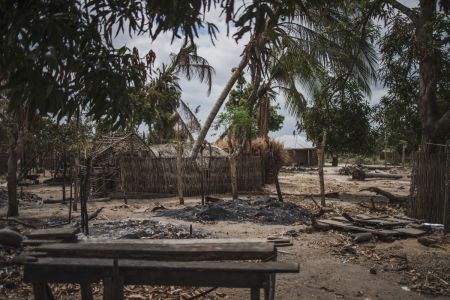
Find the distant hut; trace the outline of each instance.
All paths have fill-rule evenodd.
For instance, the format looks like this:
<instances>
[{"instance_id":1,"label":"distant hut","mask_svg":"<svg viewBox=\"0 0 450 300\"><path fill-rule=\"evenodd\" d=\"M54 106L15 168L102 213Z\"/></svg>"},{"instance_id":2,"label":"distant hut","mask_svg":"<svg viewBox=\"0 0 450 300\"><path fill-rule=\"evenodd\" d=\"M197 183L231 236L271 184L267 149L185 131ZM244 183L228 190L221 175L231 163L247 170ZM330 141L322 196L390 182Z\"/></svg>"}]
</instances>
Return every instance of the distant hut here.
<instances>
[{"instance_id":1,"label":"distant hut","mask_svg":"<svg viewBox=\"0 0 450 300\"><path fill-rule=\"evenodd\" d=\"M110 193L115 192L122 192L123 188L120 177L121 177L121 161L128 157L155 157L154 155L141 137L134 133L130 133L122 136L103 136L96 141L93 152L90 154L92 167L91 184L92 194L97 197L102 196L106 196Z\"/></svg>"},{"instance_id":2,"label":"distant hut","mask_svg":"<svg viewBox=\"0 0 450 300\"><path fill-rule=\"evenodd\" d=\"M397 164L401 163L402 159L401 154L394 148L385 148L387 149L383 149L380 153L380 159L386 161L386 163L393 164Z\"/></svg>"},{"instance_id":3,"label":"distant hut","mask_svg":"<svg viewBox=\"0 0 450 300\"><path fill-rule=\"evenodd\" d=\"M291 163L297 166L313 167L318 165L317 150L310 141L307 141L306 138L300 135L286 135L275 138L276 140L284 145L284 149L289 153Z\"/></svg>"}]
</instances>

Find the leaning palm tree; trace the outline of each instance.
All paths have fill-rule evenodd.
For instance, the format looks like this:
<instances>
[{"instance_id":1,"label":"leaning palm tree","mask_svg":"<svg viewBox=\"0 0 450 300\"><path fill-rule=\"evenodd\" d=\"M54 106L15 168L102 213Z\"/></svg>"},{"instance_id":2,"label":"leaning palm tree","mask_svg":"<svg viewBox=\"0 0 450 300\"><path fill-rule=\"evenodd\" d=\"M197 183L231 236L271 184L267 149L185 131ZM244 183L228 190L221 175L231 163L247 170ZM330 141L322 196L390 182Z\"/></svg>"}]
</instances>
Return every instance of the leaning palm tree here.
<instances>
[{"instance_id":1,"label":"leaning palm tree","mask_svg":"<svg viewBox=\"0 0 450 300\"><path fill-rule=\"evenodd\" d=\"M341 53L349 50L343 47L347 35L353 37L366 34L366 22L359 22L350 30L346 30L344 25L361 17L347 6L348 1L342 0L333 2L317 0L308 0L306 1L279 1L271 3L254 1L250 5L244 1L243 5L238 9L240 13L235 23L242 29L235 34L237 40L245 34L250 34L250 38L244 49L241 59L212 108L194 145L191 157L196 157L209 129L230 91L246 67L249 67L252 80L255 86L259 85L261 78L267 74L271 61L279 59L280 55L289 58L294 58L298 60L303 57L309 61L302 73L307 73L309 69L313 69L317 67L340 66L345 69L347 65L338 59ZM303 95L296 93L297 89L289 89L290 97L301 98ZM297 81L291 80L293 76L288 76L292 88ZM257 22L258 26L252 26L255 19L265 22Z\"/></svg>"}]
</instances>

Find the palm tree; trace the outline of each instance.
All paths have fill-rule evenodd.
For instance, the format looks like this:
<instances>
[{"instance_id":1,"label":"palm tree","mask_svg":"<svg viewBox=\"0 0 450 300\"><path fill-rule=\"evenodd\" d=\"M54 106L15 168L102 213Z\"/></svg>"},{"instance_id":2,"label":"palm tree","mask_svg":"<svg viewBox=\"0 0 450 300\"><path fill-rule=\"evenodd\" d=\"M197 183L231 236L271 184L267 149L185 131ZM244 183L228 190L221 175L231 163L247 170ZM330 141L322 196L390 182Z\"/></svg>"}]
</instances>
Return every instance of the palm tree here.
<instances>
[{"instance_id":1,"label":"palm tree","mask_svg":"<svg viewBox=\"0 0 450 300\"><path fill-rule=\"evenodd\" d=\"M181 95L181 89L178 82L180 74L185 76L189 80L196 78L207 84L208 88L207 92L210 93L212 84L212 77L214 73L214 69L210 66L207 60L197 54L196 47L186 41L177 54L171 54L171 61L167 66L163 65L156 70L156 75L146 87L143 91L143 97L139 96L135 98L138 103L131 115L131 123L133 127L137 127L142 123L147 123L151 133L156 130L156 134L151 135L151 138L155 139L159 142L164 142L168 139L176 138L177 146L177 183L179 200L180 204L184 204L182 170L183 140L194 140L194 134L200 131L201 126L196 116L187 103L182 100Z\"/></svg>"},{"instance_id":2,"label":"palm tree","mask_svg":"<svg viewBox=\"0 0 450 300\"><path fill-rule=\"evenodd\" d=\"M346 7L346 1L338 1L331 4L326 1L309 1L285 1L270 3L254 3L250 5L244 4L237 10L242 12L235 23L243 27L236 35L237 39L246 33L250 33L250 39L245 47L240 61L222 91L211 110L194 145L192 157L196 157L200 148L213 121L233 86L248 65L253 82L257 87L262 76L266 75L271 61L276 61L281 57L288 59L302 60L307 63L297 66L305 68L287 76L285 80L290 80L290 87L295 87L295 77L301 78L300 83L314 76L306 74L313 69L339 65L343 68L348 67L348 62L344 63L339 60L341 52L345 52L349 50L343 47L348 36L355 38L360 31L364 37L366 33L366 22L359 22L349 30L349 28L345 28L349 22L361 17ZM289 97L296 98L296 102L305 98L295 88L287 91ZM259 21L259 26L252 27L252 19L265 19L264 26Z\"/></svg>"},{"instance_id":3,"label":"palm tree","mask_svg":"<svg viewBox=\"0 0 450 300\"><path fill-rule=\"evenodd\" d=\"M140 124L144 123L148 125L150 133L154 132L153 136L155 142L165 142L173 138L175 131L179 128L186 139L193 141L193 135L200 130L200 124L195 114L181 97L181 88L179 85L179 76L183 75L189 80L196 78L208 85L208 94L211 89L214 70L209 64L207 60L197 54L196 47L186 41L177 54L171 54L171 62L167 65L164 64L153 72L153 76L148 84L134 97L134 101L130 103L128 129L136 129Z\"/></svg>"}]
</instances>

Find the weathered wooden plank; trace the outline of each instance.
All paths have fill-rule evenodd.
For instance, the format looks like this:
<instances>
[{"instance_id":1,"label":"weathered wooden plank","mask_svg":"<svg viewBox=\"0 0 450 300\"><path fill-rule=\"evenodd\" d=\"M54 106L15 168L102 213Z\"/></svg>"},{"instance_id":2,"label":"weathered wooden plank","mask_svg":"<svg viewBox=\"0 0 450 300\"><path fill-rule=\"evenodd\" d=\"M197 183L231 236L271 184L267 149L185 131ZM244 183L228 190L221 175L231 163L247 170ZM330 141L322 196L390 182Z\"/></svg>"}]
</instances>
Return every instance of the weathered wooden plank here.
<instances>
[{"instance_id":1,"label":"weathered wooden plank","mask_svg":"<svg viewBox=\"0 0 450 300\"><path fill-rule=\"evenodd\" d=\"M288 238L225 238L218 238L216 239L212 238L210 239L126 239L114 240L114 244L158 244L162 245L173 244L216 244L239 243L253 243L276 242L283 242L292 241ZM103 244L108 243L112 243L110 239L91 239L81 242L84 243Z\"/></svg>"},{"instance_id":2,"label":"weathered wooden plank","mask_svg":"<svg viewBox=\"0 0 450 300\"><path fill-rule=\"evenodd\" d=\"M400 233L402 235L410 237L417 237L426 233L425 231L419 229L413 228L397 228L393 230L396 231Z\"/></svg>"},{"instance_id":3,"label":"weathered wooden plank","mask_svg":"<svg viewBox=\"0 0 450 300\"><path fill-rule=\"evenodd\" d=\"M59 243L63 241L60 239L26 239L22 241L22 245L27 246L34 246L44 244L55 243Z\"/></svg>"},{"instance_id":4,"label":"weathered wooden plank","mask_svg":"<svg viewBox=\"0 0 450 300\"><path fill-rule=\"evenodd\" d=\"M382 215L382 216L367 214L359 214L355 216L356 218L361 219L367 220L374 219L378 219L390 217L387 215Z\"/></svg>"},{"instance_id":5,"label":"weathered wooden plank","mask_svg":"<svg viewBox=\"0 0 450 300\"><path fill-rule=\"evenodd\" d=\"M256 272L269 273L273 272L278 273L296 273L300 270L297 263L280 262L272 261L265 262L221 261L155 261L127 259L120 259L118 262L118 267L121 271L126 270L150 270L154 271L167 270L172 270L176 271L187 270L205 271L212 270L220 270L224 272ZM41 266L48 267L57 266L77 269L90 268L114 268L114 260L106 258L83 258L53 257L41 257L35 262L26 263L27 266Z\"/></svg>"},{"instance_id":6,"label":"weathered wooden plank","mask_svg":"<svg viewBox=\"0 0 450 300\"><path fill-rule=\"evenodd\" d=\"M171 262L128 260L119 260L117 268L119 276L124 279L124 284L172 285L195 286L245 287L265 287L269 275L275 273L299 273L298 264L281 262L264 262L259 263L243 262ZM25 265L24 272L24 282L42 281L51 282L69 282L90 281L113 277L114 264L112 259L48 258L42 258L38 262Z\"/></svg>"},{"instance_id":7,"label":"weathered wooden plank","mask_svg":"<svg viewBox=\"0 0 450 300\"><path fill-rule=\"evenodd\" d=\"M222 239L166 239L162 240L156 239L131 239L115 240L114 243L121 244L133 244L137 245L146 244L160 244L164 245L171 244L215 244L238 243L273 243L277 247L284 247L293 245L292 240L288 238L277 238L269 237L266 239L262 238L238 239L240 238ZM111 243L111 240L86 240L85 243L93 243L98 244L107 243Z\"/></svg>"},{"instance_id":8,"label":"weathered wooden plank","mask_svg":"<svg viewBox=\"0 0 450 300\"><path fill-rule=\"evenodd\" d=\"M132 258L136 259L140 258L144 259L157 260L198 261L203 260L235 260L264 259L277 254L273 243L262 242L248 243L249 242L235 243L215 243L165 244L142 243L138 246L133 243L88 243L80 242L76 243L46 244L35 247L35 251L47 252L49 256L68 257Z\"/></svg>"},{"instance_id":9,"label":"weathered wooden plank","mask_svg":"<svg viewBox=\"0 0 450 300\"><path fill-rule=\"evenodd\" d=\"M392 219L386 218L380 219L382 218L362 218L356 217L354 218L356 224L357 225L365 225L377 227L385 227L390 228L398 226L404 226L410 224L410 221ZM346 218L339 216L338 216L330 218L333 220L339 221L341 222L350 224Z\"/></svg>"},{"instance_id":10,"label":"weathered wooden plank","mask_svg":"<svg viewBox=\"0 0 450 300\"><path fill-rule=\"evenodd\" d=\"M374 229L363 227L353 225L350 223L346 223L334 220L319 220L317 221L319 224L323 224L332 226L332 227L348 231L365 232L369 232L375 235L382 236L394 236L399 235L399 233L393 230L381 229Z\"/></svg>"},{"instance_id":11,"label":"weathered wooden plank","mask_svg":"<svg viewBox=\"0 0 450 300\"><path fill-rule=\"evenodd\" d=\"M67 239L75 237L76 234L80 232L80 229L77 227L65 227L63 228L53 228L43 229L33 230L25 234L28 238L33 239Z\"/></svg>"}]
</instances>

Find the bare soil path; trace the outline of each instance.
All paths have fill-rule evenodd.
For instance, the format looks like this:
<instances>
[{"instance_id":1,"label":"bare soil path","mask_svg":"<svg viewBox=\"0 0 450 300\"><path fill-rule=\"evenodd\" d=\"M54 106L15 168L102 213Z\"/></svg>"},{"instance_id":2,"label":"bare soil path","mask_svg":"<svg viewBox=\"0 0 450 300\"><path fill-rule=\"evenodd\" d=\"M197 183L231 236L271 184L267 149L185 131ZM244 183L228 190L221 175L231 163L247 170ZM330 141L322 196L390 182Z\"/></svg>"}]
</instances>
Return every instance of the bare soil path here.
<instances>
[{"instance_id":1,"label":"bare soil path","mask_svg":"<svg viewBox=\"0 0 450 300\"><path fill-rule=\"evenodd\" d=\"M128 219L158 221L164 224L168 223L188 228L191 224L194 231L204 233L211 237L224 238L265 238L271 235L282 235L287 232L296 236L292 237L294 243L293 247L280 248L279 260L298 262L300 266L300 273L277 276L277 299L423 299L433 296L437 299L450 299L450 238L444 238L437 248L424 247L414 239L395 240L389 243L378 241L352 246L350 251L346 251L346 245L350 243L349 233L333 231L322 232L312 231L308 225L302 222L290 225L266 225L248 222L244 223L223 221L215 222L190 222L171 218L158 216L158 212L150 212L159 203L168 209L182 208L175 197L162 199L141 199L129 200L126 206L121 199L107 202L92 202L89 206L90 211L104 207L99 216L89 224L93 229L105 223ZM384 206L384 198L359 190L372 186L378 187L399 195L407 195L409 190L409 170L400 168L391 171L404 176L398 180L369 180L360 182L350 180L348 176L338 175L337 168L328 167L326 171L326 190L332 192L340 192L340 199L328 199L328 205L339 211L368 212L357 203L373 198L381 208L385 207L387 213L393 212L398 213L401 209ZM280 180L282 191L288 194L284 199L307 209L313 209L314 205L303 197L295 194L311 194L318 193L318 181L316 173L312 171L299 173L281 173ZM50 204L34 203L21 208L21 219L53 221L67 219L68 204ZM249 299L249 292L245 290L231 289L218 289L210 294L210 299ZM45 199L51 197L55 199L60 198L60 187L26 186L25 191L32 192ZM0 298L14 299L14 289L10 290L0 287ZM133 292L128 293L130 299L150 299L141 289L139 293ZM199 197L186 198L186 206L199 204ZM275 187L270 185L265 188L264 194L276 194ZM6 207L0 207L0 216L6 215ZM254 194L245 194L241 198L254 197ZM78 213L74 213L74 218L78 217ZM407 265L404 269L398 267Z\"/></svg>"}]
</instances>

